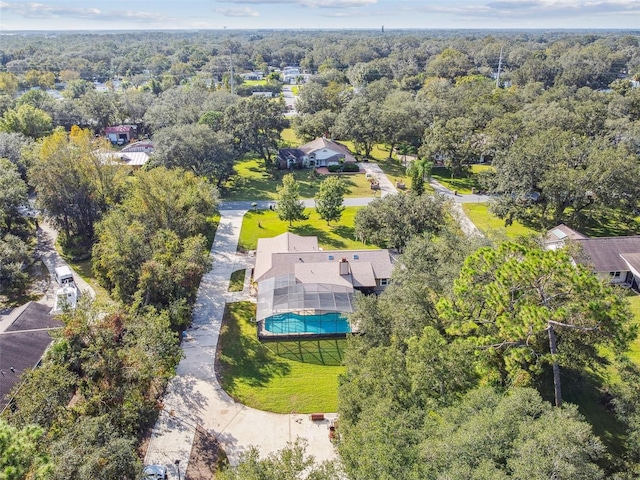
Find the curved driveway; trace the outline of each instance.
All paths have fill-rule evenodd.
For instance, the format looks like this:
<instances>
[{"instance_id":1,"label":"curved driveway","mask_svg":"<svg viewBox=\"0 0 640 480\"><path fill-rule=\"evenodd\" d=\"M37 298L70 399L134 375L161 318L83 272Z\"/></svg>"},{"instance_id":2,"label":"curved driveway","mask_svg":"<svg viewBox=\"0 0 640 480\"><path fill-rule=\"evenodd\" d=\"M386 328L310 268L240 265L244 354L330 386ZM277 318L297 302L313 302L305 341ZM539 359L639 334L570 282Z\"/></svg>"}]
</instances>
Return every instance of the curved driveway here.
<instances>
[{"instance_id":1,"label":"curved driveway","mask_svg":"<svg viewBox=\"0 0 640 480\"><path fill-rule=\"evenodd\" d=\"M249 298L246 294L228 292L229 280L232 272L247 267L251 259L236 252L243 216L252 207L252 202L225 202L220 207L221 216L211 252L213 267L202 279L194 308L192 325L185 333L182 344L184 357L177 368L176 376L170 381L163 400L164 404L149 443L145 464L167 464L172 478L177 478L175 461L180 460L180 472L186 472L197 425L216 437L232 465L237 465L243 453L251 446L257 447L262 457L280 450L298 437L307 440L308 450L318 461L336 459L336 453L328 437L328 420L336 415L327 413L325 422L311 422L309 415L293 414L277 414L257 410L236 402L224 392L215 375L215 356L225 304ZM395 189L386 176L377 171L376 175L385 191ZM360 206L368 204L373 198L346 199L345 205ZM267 209L272 202L256 201L258 209ZM480 201L474 196L460 196L457 200ZM305 206L314 206L313 200L306 200ZM367 164L373 171L377 164Z\"/></svg>"}]
</instances>

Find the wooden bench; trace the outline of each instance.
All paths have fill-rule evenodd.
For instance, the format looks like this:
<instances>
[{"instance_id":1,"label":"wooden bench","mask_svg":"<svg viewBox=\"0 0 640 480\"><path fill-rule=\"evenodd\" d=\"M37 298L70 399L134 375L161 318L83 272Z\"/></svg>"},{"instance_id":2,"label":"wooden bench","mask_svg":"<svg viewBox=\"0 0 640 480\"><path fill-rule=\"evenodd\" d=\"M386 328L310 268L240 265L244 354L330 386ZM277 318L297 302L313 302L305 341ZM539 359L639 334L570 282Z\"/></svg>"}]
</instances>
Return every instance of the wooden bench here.
<instances>
[{"instance_id":1,"label":"wooden bench","mask_svg":"<svg viewBox=\"0 0 640 480\"><path fill-rule=\"evenodd\" d=\"M314 413L310 415L311 421L315 422L318 421L324 421L325 418L324 413Z\"/></svg>"}]
</instances>

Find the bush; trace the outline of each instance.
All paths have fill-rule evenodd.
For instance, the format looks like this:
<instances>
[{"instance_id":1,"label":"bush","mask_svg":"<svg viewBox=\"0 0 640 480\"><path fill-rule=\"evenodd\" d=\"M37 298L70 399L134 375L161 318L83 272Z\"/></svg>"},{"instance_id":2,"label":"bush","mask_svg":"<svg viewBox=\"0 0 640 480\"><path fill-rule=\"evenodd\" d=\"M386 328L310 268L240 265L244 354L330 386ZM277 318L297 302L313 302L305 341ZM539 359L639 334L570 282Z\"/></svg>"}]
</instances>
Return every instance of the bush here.
<instances>
[{"instance_id":1,"label":"bush","mask_svg":"<svg viewBox=\"0 0 640 480\"><path fill-rule=\"evenodd\" d=\"M359 167L357 164L353 163L347 163L343 165L342 171L345 172L359 172Z\"/></svg>"},{"instance_id":2,"label":"bush","mask_svg":"<svg viewBox=\"0 0 640 480\"><path fill-rule=\"evenodd\" d=\"M343 165L337 164L333 164L335 165L329 165L327 168L329 172L334 173L343 171Z\"/></svg>"}]
</instances>

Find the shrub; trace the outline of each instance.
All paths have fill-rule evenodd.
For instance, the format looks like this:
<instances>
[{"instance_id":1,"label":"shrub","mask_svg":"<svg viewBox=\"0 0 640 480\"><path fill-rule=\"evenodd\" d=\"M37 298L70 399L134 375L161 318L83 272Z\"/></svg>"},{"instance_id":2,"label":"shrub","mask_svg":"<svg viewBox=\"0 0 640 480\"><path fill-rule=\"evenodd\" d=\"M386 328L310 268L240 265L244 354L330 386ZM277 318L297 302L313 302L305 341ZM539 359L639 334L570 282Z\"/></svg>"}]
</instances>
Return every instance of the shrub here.
<instances>
[{"instance_id":1,"label":"shrub","mask_svg":"<svg viewBox=\"0 0 640 480\"><path fill-rule=\"evenodd\" d=\"M332 165L328 165L327 169L328 169L329 172L334 173L343 171L343 165L338 164L334 164Z\"/></svg>"},{"instance_id":2,"label":"shrub","mask_svg":"<svg viewBox=\"0 0 640 480\"><path fill-rule=\"evenodd\" d=\"M359 171L359 167L357 164L353 163L347 163L343 165L342 171L345 172L357 172Z\"/></svg>"}]
</instances>

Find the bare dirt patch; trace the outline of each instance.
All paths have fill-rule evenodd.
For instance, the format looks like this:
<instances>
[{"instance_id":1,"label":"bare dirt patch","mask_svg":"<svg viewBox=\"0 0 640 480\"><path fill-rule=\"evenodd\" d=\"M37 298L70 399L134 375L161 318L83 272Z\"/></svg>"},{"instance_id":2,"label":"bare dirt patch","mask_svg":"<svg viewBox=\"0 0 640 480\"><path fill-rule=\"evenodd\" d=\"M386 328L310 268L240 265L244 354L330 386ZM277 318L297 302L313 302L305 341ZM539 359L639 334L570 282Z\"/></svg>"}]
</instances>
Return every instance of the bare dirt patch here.
<instances>
[{"instance_id":1,"label":"bare dirt patch","mask_svg":"<svg viewBox=\"0 0 640 480\"><path fill-rule=\"evenodd\" d=\"M216 474L226 462L226 456L215 437L204 429L198 426L196 432L191 451L187 470L185 474L185 480L210 480L214 479Z\"/></svg>"}]
</instances>

